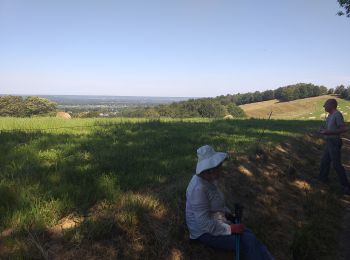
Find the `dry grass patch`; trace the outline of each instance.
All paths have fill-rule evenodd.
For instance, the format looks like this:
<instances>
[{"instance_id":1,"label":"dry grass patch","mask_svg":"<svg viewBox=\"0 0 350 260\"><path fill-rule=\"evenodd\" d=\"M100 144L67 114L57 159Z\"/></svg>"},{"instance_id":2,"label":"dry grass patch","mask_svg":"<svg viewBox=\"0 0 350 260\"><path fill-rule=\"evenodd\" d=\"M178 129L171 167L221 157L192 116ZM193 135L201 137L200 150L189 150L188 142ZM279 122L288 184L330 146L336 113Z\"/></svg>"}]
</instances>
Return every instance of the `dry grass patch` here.
<instances>
[{"instance_id":1,"label":"dry grass patch","mask_svg":"<svg viewBox=\"0 0 350 260\"><path fill-rule=\"evenodd\" d=\"M289 119L293 118L314 119L324 119L325 113L319 112L322 108L323 102L330 98L336 98L333 96L326 95L324 96L314 97L296 100L288 102L281 102L277 100L273 100L242 105L240 106L244 111L248 117L259 118L267 118L270 112L273 111L272 118L280 118Z\"/></svg>"},{"instance_id":2,"label":"dry grass patch","mask_svg":"<svg viewBox=\"0 0 350 260\"><path fill-rule=\"evenodd\" d=\"M242 156L232 163L221 182L231 208L235 202L240 202L245 206L244 217L245 224L254 231L257 235L268 247L277 259L330 259L335 253L336 244L335 240L339 226L341 206L337 194L338 187L328 188L315 182L318 172L318 159L321 153L322 141L314 136L308 135L301 139L292 140L287 143L282 143L273 148L259 148L259 156Z\"/></svg>"}]
</instances>

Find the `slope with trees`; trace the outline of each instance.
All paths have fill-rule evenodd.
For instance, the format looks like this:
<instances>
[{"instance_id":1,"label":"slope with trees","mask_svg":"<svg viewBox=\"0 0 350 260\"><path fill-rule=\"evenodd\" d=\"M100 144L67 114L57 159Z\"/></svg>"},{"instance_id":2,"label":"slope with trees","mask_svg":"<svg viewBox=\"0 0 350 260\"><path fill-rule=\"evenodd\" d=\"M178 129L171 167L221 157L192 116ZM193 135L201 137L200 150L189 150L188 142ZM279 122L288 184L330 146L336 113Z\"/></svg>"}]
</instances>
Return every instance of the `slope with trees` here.
<instances>
[{"instance_id":1,"label":"slope with trees","mask_svg":"<svg viewBox=\"0 0 350 260\"><path fill-rule=\"evenodd\" d=\"M232 95L223 95L213 98L191 99L187 101L177 102L167 105L161 105L153 107L140 108L129 108L121 111L120 115L127 117L168 117L175 118L198 117L221 118L227 115L231 115L234 117L244 117L246 116L243 110L237 106L241 105L277 99L282 102L284 102L311 97L325 95L328 93L328 89L323 86L319 86L309 83L298 83L298 84L281 87L275 90L267 90L262 92L258 91L245 93L240 93Z\"/></svg>"},{"instance_id":2,"label":"slope with trees","mask_svg":"<svg viewBox=\"0 0 350 260\"><path fill-rule=\"evenodd\" d=\"M339 95L339 97L345 99L350 100L350 86L346 87L343 85L339 85L339 86L335 88L334 93L335 94Z\"/></svg>"}]
</instances>

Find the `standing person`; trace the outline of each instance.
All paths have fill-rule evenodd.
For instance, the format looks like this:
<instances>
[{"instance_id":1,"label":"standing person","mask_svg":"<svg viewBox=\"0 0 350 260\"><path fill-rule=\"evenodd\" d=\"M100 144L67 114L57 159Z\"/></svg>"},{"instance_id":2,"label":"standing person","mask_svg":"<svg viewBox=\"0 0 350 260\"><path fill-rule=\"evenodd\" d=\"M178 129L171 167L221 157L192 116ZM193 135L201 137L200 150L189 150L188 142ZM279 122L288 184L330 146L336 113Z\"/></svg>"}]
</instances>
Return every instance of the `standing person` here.
<instances>
[{"instance_id":1,"label":"standing person","mask_svg":"<svg viewBox=\"0 0 350 260\"><path fill-rule=\"evenodd\" d=\"M340 111L337 110L337 99L328 99L324 105L325 111L329 113L326 122L325 129L321 129L320 132L322 134L326 137L326 145L321 161L319 180L325 183L328 181L328 177L331 163L332 163L334 168L338 175L339 180L342 186L344 194L350 195L350 186L347 178L346 173L341 161L341 156L342 140L340 136L343 133L349 130L346 126L344 120L343 116Z\"/></svg>"},{"instance_id":2,"label":"standing person","mask_svg":"<svg viewBox=\"0 0 350 260\"><path fill-rule=\"evenodd\" d=\"M216 181L222 173L222 163L227 158L227 154L222 152L217 152L211 147L207 145L201 147L197 150L198 160L196 173L192 178L188 186L186 194L186 220L190 235L190 239L196 240L208 246L219 249L231 251L235 251L236 238L235 234L241 234L241 245L243 257L248 260L267 260L274 259L263 244L259 241L251 231L247 229L241 224L233 224L228 219L234 219L234 217L229 209L225 205L224 195L217 186Z\"/></svg>"}]
</instances>

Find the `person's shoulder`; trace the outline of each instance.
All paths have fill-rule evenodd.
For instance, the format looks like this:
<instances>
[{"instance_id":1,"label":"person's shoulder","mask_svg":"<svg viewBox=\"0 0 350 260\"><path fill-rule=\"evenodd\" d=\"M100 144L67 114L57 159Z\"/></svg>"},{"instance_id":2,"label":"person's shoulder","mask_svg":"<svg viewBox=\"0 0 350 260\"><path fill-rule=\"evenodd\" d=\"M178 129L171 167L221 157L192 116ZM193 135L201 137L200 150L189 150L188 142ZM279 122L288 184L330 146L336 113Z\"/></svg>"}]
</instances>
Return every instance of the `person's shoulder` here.
<instances>
[{"instance_id":1,"label":"person's shoulder","mask_svg":"<svg viewBox=\"0 0 350 260\"><path fill-rule=\"evenodd\" d=\"M334 114L335 117L339 118L343 118L343 115L338 109Z\"/></svg>"},{"instance_id":2,"label":"person's shoulder","mask_svg":"<svg viewBox=\"0 0 350 260\"><path fill-rule=\"evenodd\" d=\"M338 110L335 111L327 117L330 119L333 119L334 121L334 119L343 117L342 113Z\"/></svg>"},{"instance_id":3,"label":"person's shoulder","mask_svg":"<svg viewBox=\"0 0 350 260\"><path fill-rule=\"evenodd\" d=\"M336 110L334 114L337 115L342 115L342 113L338 110Z\"/></svg>"},{"instance_id":4,"label":"person's shoulder","mask_svg":"<svg viewBox=\"0 0 350 260\"><path fill-rule=\"evenodd\" d=\"M191 179L188 186L192 188L193 189L197 188L197 187L201 186L201 182L199 177L195 174L194 174Z\"/></svg>"},{"instance_id":5,"label":"person's shoulder","mask_svg":"<svg viewBox=\"0 0 350 260\"><path fill-rule=\"evenodd\" d=\"M198 191L202 191L206 190L207 186L199 176L195 175L192 178L191 182L192 184L192 189Z\"/></svg>"},{"instance_id":6,"label":"person's shoulder","mask_svg":"<svg viewBox=\"0 0 350 260\"><path fill-rule=\"evenodd\" d=\"M188 200L193 202L194 201L201 200L206 193L207 193L206 189L207 190L206 186L201 182L200 178L194 176L191 181L187 189L187 192L186 192Z\"/></svg>"}]
</instances>

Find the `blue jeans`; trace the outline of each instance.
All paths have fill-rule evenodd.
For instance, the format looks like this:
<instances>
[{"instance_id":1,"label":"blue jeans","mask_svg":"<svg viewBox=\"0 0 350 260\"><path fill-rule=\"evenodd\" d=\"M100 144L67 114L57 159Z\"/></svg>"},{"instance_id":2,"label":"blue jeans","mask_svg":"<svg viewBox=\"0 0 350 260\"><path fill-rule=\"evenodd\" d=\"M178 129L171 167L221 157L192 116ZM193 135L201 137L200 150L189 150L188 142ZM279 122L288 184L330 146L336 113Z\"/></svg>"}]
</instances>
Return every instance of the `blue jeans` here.
<instances>
[{"instance_id":1,"label":"blue jeans","mask_svg":"<svg viewBox=\"0 0 350 260\"><path fill-rule=\"evenodd\" d=\"M326 147L323 154L321 162L320 172L319 179L324 182L328 181L328 177L331 163L332 163L334 168L338 175L339 180L341 184L344 188L349 187L349 183L347 179L346 173L341 161L341 156L342 140L339 138L329 138L326 142Z\"/></svg>"},{"instance_id":2,"label":"blue jeans","mask_svg":"<svg viewBox=\"0 0 350 260\"><path fill-rule=\"evenodd\" d=\"M244 233L241 236L241 254L245 260L272 260L274 259L267 249L256 237L250 230L246 229ZM230 251L235 251L236 247L236 235L218 236L214 236L207 233L199 237L197 240L201 242L207 246L218 249Z\"/></svg>"}]
</instances>

